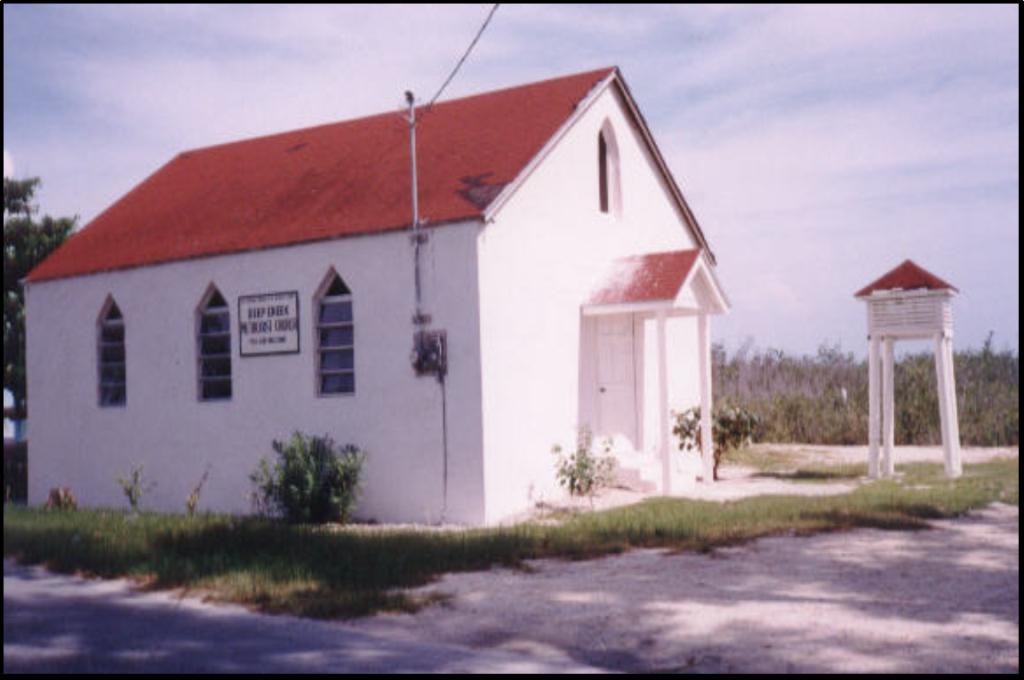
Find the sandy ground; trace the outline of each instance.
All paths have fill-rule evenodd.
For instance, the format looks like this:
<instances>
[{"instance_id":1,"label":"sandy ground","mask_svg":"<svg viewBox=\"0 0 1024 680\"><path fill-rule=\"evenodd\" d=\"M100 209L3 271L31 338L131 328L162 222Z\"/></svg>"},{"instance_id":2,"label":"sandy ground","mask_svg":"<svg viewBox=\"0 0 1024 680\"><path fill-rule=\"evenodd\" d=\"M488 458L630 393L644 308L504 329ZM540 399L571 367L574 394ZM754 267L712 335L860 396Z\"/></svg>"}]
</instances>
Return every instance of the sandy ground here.
<instances>
[{"instance_id":1,"label":"sandy ground","mask_svg":"<svg viewBox=\"0 0 1024 680\"><path fill-rule=\"evenodd\" d=\"M758 495L801 495L805 496L839 494L846 493L856 488L857 482L794 483L789 481L758 476L756 468L735 465L720 467L719 482L712 484L697 483L691 488L679 491L676 495L682 497L723 502ZM502 524L514 524L524 521L546 521L547 517L557 511L574 511L601 510L639 502L658 493L642 492L620 487L604 489L595 494L592 502L586 498L571 498L567 496L541 504L532 510L506 519Z\"/></svg>"},{"instance_id":2,"label":"sandy ground","mask_svg":"<svg viewBox=\"0 0 1024 680\"><path fill-rule=\"evenodd\" d=\"M712 484L697 483L693 487L679 491L677 495L688 498L724 502L757 495L797 495L810 496L848 493L861 484L870 481L866 477L850 481L799 482L759 475L755 468L737 465L723 464L719 471L720 481ZM505 525L530 520L542 520L556 510L600 510L638 502L654 494L619 488L604 489L595 496L592 503L589 499L564 497L507 520ZM754 444L753 451L783 452L796 463L833 465L868 462L867 446L842 446L775 444ZM901 446L895 448L894 457L897 464L909 462L926 462L943 463L943 452L940 446ZM962 449L962 462L966 464L978 463L1002 457L1018 457L1018 447L969 447Z\"/></svg>"},{"instance_id":3,"label":"sandy ground","mask_svg":"<svg viewBox=\"0 0 1024 680\"><path fill-rule=\"evenodd\" d=\"M1019 668L1019 517L1017 507L997 504L968 518L934 523L934 530L910 532L866 530L804 538L784 537L766 539L706 556L647 550L586 562L534 561L530 572L507 570L450 575L422 591L449 593L451 600L413 615L383 615L352 624L358 630L519 653L551 661L573 662L624 671L770 672L1016 672Z\"/></svg>"},{"instance_id":4,"label":"sandy ground","mask_svg":"<svg viewBox=\"0 0 1024 680\"><path fill-rule=\"evenodd\" d=\"M102 580L55 574L37 566L22 566L5 559L3 566L4 673L88 673L95 674L186 673L373 674L386 673L431 674L496 673L537 674L588 673L600 670L574 662L543 659L535 656L440 643L429 638L407 639L388 634L374 635L354 630L341 622L259 614L238 605L210 604L172 592L140 592L134 583L124 579Z\"/></svg>"},{"instance_id":5,"label":"sandy ground","mask_svg":"<svg viewBox=\"0 0 1024 680\"><path fill-rule=\"evenodd\" d=\"M930 532L863 530L810 537L773 537L705 556L645 549L585 562L534 561L526 571L506 570L449 575L419 592L448 594L449 600L413 615L386 614L351 624L359 630L521 653L552 661L575 662L620 671L773 672L1016 672L1019 668L1019 515L1017 506L997 504L963 519L935 522ZM844 493L860 482L811 484L753 477L751 468L725 468L725 482L696 490L701 497L724 500L763 493ZM860 462L866 459L865 447L794 447L814 462ZM899 448L896 460L943 460L938 447ZM1004 455L1017 456L1017 449L964 449L964 462L977 462ZM644 495L616 489L595 501L600 508L635 501Z\"/></svg>"},{"instance_id":6,"label":"sandy ground","mask_svg":"<svg viewBox=\"0 0 1024 680\"><path fill-rule=\"evenodd\" d=\"M1019 514L1017 506L995 504L964 519L935 522L929 532L862 530L809 537L774 537L704 555L645 549L591 561L537 560L526 569L450 574L417 592L446 594L444 601L414 615L386 614L354 622L329 622L333 629L314 639L296 623L285 627L311 646L305 662L336 664L355 644L367 658L379 656L376 640L417 651L417 645L437 645L437 669L599 669L616 671L715 672L1017 672L1019 668ZM756 476L753 468L723 467L723 483L699 486L690 494L721 501L764 493L843 493L865 480L812 484ZM808 462L842 463L866 461L865 447L801 447L764 445L797 453ZM943 460L939 447L899 447L895 460ZM616 488L597 498L596 508L638 501L644 495ZM964 461L970 463L1018 453L1016 449L964 449ZM412 651L409 669L424 662L420 652ZM289 619L249 614L259 622ZM245 635L261 650L268 653L258 636ZM7 667L7 609L5 605L5 671ZM39 649L50 650L48 637Z\"/></svg>"},{"instance_id":7,"label":"sandy ground","mask_svg":"<svg viewBox=\"0 0 1024 680\"><path fill-rule=\"evenodd\" d=\"M821 445L775 444L766 443L753 445L753 450L760 451L780 450L789 453L795 453L811 462L838 464L847 463L866 463L868 459L868 446L839 446ZM938 446L896 446L894 452L895 464L910 462L931 462L942 464L944 459L942 448ZM961 447L961 458L963 463L970 464L982 462L999 457L1019 457L1019 447Z\"/></svg>"},{"instance_id":8,"label":"sandy ground","mask_svg":"<svg viewBox=\"0 0 1024 680\"><path fill-rule=\"evenodd\" d=\"M795 482L758 474L756 468L724 463L719 471L720 481L712 484L698 483L677 493L682 497L723 502L759 495L791 495L810 496L844 494L869 481L866 477L849 481ZM528 511L506 518L501 524L510 525L526 521L553 521L549 518L554 512L601 510L636 503L658 494L619 487L601 489L592 499L565 496L547 501ZM832 465L867 462L867 446L798 445L790 444L754 444L753 451L783 452L798 465L802 463ZM355 524L330 528L335 531L373 531L388 530L461 531L465 529L463 525L383 524ZM926 462L943 463L943 452L940 446L896 447L894 455L897 464L908 462ZM1002 457L1018 457L1018 447L972 447L962 449L962 462L967 465Z\"/></svg>"}]
</instances>

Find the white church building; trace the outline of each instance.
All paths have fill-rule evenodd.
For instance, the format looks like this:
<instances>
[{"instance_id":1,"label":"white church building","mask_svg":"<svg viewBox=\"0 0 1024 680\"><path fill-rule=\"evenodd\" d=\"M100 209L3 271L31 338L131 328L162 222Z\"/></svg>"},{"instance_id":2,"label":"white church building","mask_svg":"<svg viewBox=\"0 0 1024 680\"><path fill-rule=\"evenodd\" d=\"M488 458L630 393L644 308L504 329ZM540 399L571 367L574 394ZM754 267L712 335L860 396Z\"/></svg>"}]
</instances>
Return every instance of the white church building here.
<instances>
[{"instance_id":1,"label":"white church building","mask_svg":"<svg viewBox=\"0 0 1024 680\"><path fill-rule=\"evenodd\" d=\"M187 151L172 159L89 223L29 274L26 281L28 406L32 422L28 502L43 503L51 487L69 486L84 506L124 506L117 481L139 463L156 486L143 497L143 508L181 513L190 490L209 466L200 510L250 512L250 475L262 455L274 460L271 444L297 430L357 445L368 453L356 517L385 521L492 524L563 493L556 483L553 444L571 449L579 426L589 427L596 442L611 437L624 468L634 468L666 495L680 492L705 473L710 451L689 461L670 436L670 413L702 404L705 432L711 434L710 318L730 308L715 273L715 258L618 69L607 68L416 108L414 185L409 111L400 111ZM414 195L420 228L413 229Z\"/></svg>"}]
</instances>

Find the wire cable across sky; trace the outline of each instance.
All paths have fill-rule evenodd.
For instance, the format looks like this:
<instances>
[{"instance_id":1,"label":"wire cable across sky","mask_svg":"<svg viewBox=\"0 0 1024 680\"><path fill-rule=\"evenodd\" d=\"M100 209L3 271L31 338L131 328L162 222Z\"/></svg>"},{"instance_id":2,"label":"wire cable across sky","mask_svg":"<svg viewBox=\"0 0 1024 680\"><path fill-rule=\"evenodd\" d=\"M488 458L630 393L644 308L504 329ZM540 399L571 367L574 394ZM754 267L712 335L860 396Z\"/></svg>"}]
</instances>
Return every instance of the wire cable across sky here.
<instances>
[{"instance_id":1,"label":"wire cable across sky","mask_svg":"<svg viewBox=\"0 0 1024 680\"><path fill-rule=\"evenodd\" d=\"M500 5L499 2L494 5L472 41L452 71L428 104L427 109L429 110L440 96L448 85L452 80L475 46Z\"/></svg>"}]
</instances>

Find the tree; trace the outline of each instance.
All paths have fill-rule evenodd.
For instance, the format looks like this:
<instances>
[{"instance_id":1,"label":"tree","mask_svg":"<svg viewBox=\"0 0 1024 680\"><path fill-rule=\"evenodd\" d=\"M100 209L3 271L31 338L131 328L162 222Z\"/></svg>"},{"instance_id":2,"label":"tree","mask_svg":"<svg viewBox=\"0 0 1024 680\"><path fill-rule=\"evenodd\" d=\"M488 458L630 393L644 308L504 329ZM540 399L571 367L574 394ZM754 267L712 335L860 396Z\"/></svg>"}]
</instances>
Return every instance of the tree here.
<instances>
[{"instance_id":1,"label":"tree","mask_svg":"<svg viewBox=\"0 0 1024 680\"><path fill-rule=\"evenodd\" d=\"M37 221L33 218L38 209L31 201L40 183L39 178L15 180L4 177L4 267L4 371L3 380L4 388L12 392L16 419L26 418L25 323L24 289L21 282L33 268L61 244L73 230L78 217L53 218L47 215Z\"/></svg>"},{"instance_id":2,"label":"tree","mask_svg":"<svg viewBox=\"0 0 1024 680\"><path fill-rule=\"evenodd\" d=\"M719 480L718 471L723 454L752 442L756 437L760 424L760 417L741 408L725 404L714 406L712 413L713 465L712 473L714 482ZM701 451L702 437L700 423L700 406L695 406L682 413L675 414L675 424L672 431L679 439L679 449L685 451Z\"/></svg>"}]
</instances>

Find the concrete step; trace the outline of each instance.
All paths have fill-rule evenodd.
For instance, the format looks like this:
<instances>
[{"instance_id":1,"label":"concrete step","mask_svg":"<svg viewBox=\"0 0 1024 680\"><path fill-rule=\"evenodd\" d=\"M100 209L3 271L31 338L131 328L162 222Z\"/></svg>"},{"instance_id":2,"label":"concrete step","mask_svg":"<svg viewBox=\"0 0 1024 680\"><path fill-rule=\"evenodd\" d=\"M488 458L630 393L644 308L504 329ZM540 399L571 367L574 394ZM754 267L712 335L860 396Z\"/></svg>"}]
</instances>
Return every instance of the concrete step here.
<instances>
[{"instance_id":1,"label":"concrete step","mask_svg":"<svg viewBox=\"0 0 1024 680\"><path fill-rule=\"evenodd\" d=\"M634 468L622 467L621 465L616 468L616 486L634 491L645 493L653 492L657 490L656 484L644 478L641 470Z\"/></svg>"}]
</instances>

